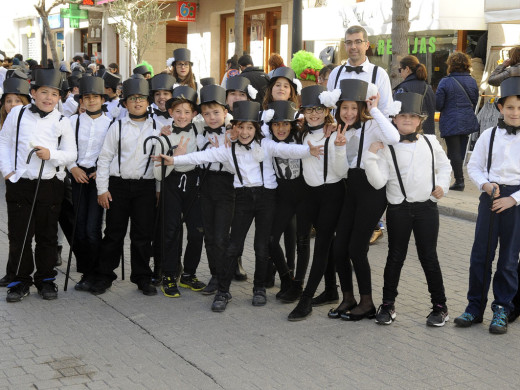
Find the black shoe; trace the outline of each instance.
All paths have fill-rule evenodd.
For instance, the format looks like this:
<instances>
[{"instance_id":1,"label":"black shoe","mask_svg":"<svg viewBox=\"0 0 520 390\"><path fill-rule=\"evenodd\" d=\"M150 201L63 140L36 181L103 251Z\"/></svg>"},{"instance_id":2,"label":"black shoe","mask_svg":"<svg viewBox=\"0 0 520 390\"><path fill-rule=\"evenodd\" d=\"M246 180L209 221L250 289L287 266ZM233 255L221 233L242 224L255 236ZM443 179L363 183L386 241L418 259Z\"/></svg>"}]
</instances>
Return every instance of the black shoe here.
<instances>
[{"instance_id":1,"label":"black shoe","mask_svg":"<svg viewBox=\"0 0 520 390\"><path fill-rule=\"evenodd\" d=\"M482 323L482 317L476 316L468 312L465 312L462 314L454 320L455 325L459 327L465 327L463 328L469 327L476 323Z\"/></svg>"},{"instance_id":2,"label":"black shoe","mask_svg":"<svg viewBox=\"0 0 520 390\"><path fill-rule=\"evenodd\" d=\"M235 271L235 275L234 277L236 281L243 281L247 280L247 274L244 269L242 265L242 257L239 257L237 262L237 266Z\"/></svg>"},{"instance_id":3,"label":"black shoe","mask_svg":"<svg viewBox=\"0 0 520 390\"><path fill-rule=\"evenodd\" d=\"M180 279L179 286L185 288L191 289L193 291L200 291L206 287L206 286L203 282L199 281L196 275L183 274Z\"/></svg>"},{"instance_id":4,"label":"black shoe","mask_svg":"<svg viewBox=\"0 0 520 390\"><path fill-rule=\"evenodd\" d=\"M166 297L177 298L181 295L174 278L172 277L164 276L162 282L161 290Z\"/></svg>"},{"instance_id":5,"label":"black shoe","mask_svg":"<svg viewBox=\"0 0 520 390\"><path fill-rule=\"evenodd\" d=\"M342 302L337 308L333 308L329 310L328 315L328 317L332 319L336 319L341 318L341 315L351 310L357 306L357 301L352 304L347 306L346 305L344 309L339 309L344 302Z\"/></svg>"},{"instance_id":6,"label":"black shoe","mask_svg":"<svg viewBox=\"0 0 520 390\"><path fill-rule=\"evenodd\" d=\"M154 269L154 272L151 280L151 284L157 287L160 286L161 286L163 277L162 272L160 269Z\"/></svg>"},{"instance_id":7,"label":"black shoe","mask_svg":"<svg viewBox=\"0 0 520 390\"><path fill-rule=\"evenodd\" d=\"M375 318L376 313L376 309L375 306L373 306L364 312L356 314L354 314L350 311L348 311L342 315L340 316L342 320L349 321L357 321L361 320L365 318L371 319Z\"/></svg>"},{"instance_id":8,"label":"black shoe","mask_svg":"<svg viewBox=\"0 0 520 390\"><path fill-rule=\"evenodd\" d=\"M289 274L287 274L282 277L281 278L281 283L280 290L276 295L276 299L280 299L282 295L284 295L290 288L292 284L292 280Z\"/></svg>"},{"instance_id":9,"label":"black shoe","mask_svg":"<svg viewBox=\"0 0 520 390\"><path fill-rule=\"evenodd\" d=\"M150 280L143 280L137 283L138 289L139 290L141 290L144 295L148 296L152 296L157 295L157 289L152 285Z\"/></svg>"},{"instance_id":10,"label":"black shoe","mask_svg":"<svg viewBox=\"0 0 520 390\"><path fill-rule=\"evenodd\" d=\"M224 312L226 308L229 301L231 301L232 297L230 293L226 292L218 291L215 296L214 300L212 304L211 309L213 312Z\"/></svg>"},{"instance_id":11,"label":"black shoe","mask_svg":"<svg viewBox=\"0 0 520 390\"><path fill-rule=\"evenodd\" d=\"M57 258L55 266L61 266L63 262L62 259L62 251L63 247L62 246L58 246L57 249Z\"/></svg>"},{"instance_id":12,"label":"black shoe","mask_svg":"<svg viewBox=\"0 0 520 390\"><path fill-rule=\"evenodd\" d=\"M312 314L312 306L310 297L302 296L300 300L295 308L288 316L288 321L298 321L303 320Z\"/></svg>"},{"instance_id":13,"label":"black shoe","mask_svg":"<svg viewBox=\"0 0 520 390\"><path fill-rule=\"evenodd\" d=\"M58 295L58 289L57 285L53 282L56 279L52 278L50 279L44 279L40 287L38 287L38 294L45 300L52 300L57 299Z\"/></svg>"},{"instance_id":14,"label":"black shoe","mask_svg":"<svg viewBox=\"0 0 520 390\"><path fill-rule=\"evenodd\" d=\"M427 322L426 322L428 326L433 326L440 327L445 325L445 322L449 320L448 311L447 306L443 304L435 304L431 312L428 316L427 318Z\"/></svg>"},{"instance_id":15,"label":"black shoe","mask_svg":"<svg viewBox=\"0 0 520 390\"><path fill-rule=\"evenodd\" d=\"M335 288L325 288L324 292L312 299L312 305L313 307L322 306L327 304L331 304L336 303L339 301L339 296L337 290L337 286L333 287Z\"/></svg>"},{"instance_id":16,"label":"black shoe","mask_svg":"<svg viewBox=\"0 0 520 390\"><path fill-rule=\"evenodd\" d=\"M91 280L87 276L83 275L80 280L75 286L74 289L78 291L91 291L93 284Z\"/></svg>"},{"instance_id":17,"label":"black shoe","mask_svg":"<svg viewBox=\"0 0 520 390\"><path fill-rule=\"evenodd\" d=\"M384 304L380 305L378 309L375 317L375 321L377 324L384 325L389 325L395 320L396 316L394 304L390 303L382 303Z\"/></svg>"},{"instance_id":18,"label":"black shoe","mask_svg":"<svg viewBox=\"0 0 520 390\"><path fill-rule=\"evenodd\" d=\"M14 281L13 278L8 275L6 275L0 279L0 287L6 287L11 283Z\"/></svg>"},{"instance_id":19,"label":"black shoe","mask_svg":"<svg viewBox=\"0 0 520 390\"><path fill-rule=\"evenodd\" d=\"M103 294L111 287L112 283L108 281L104 280L98 280L92 284L90 291L93 295L99 295Z\"/></svg>"},{"instance_id":20,"label":"black shoe","mask_svg":"<svg viewBox=\"0 0 520 390\"><path fill-rule=\"evenodd\" d=\"M257 287L253 289L253 294L252 305L255 306L263 306L265 305L267 301L266 296L266 292L265 288Z\"/></svg>"},{"instance_id":21,"label":"black shoe","mask_svg":"<svg viewBox=\"0 0 520 390\"><path fill-rule=\"evenodd\" d=\"M28 284L21 282L12 282L8 287L7 295L6 300L8 302L18 302L22 301L24 297L28 296L30 293L30 284Z\"/></svg>"},{"instance_id":22,"label":"black shoe","mask_svg":"<svg viewBox=\"0 0 520 390\"><path fill-rule=\"evenodd\" d=\"M205 288L201 291L201 294L206 295L211 295L215 294L218 290L218 280L215 276L211 276L211 277L208 283Z\"/></svg>"},{"instance_id":23,"label":"black shoe","mask_svg":"<svg viewBox=\"0 0 520 390\"><path fill-rule=\"evenodd\" d=\"M301 296L303 291L303 282L301 281L295 281L293 280L287 292L283 294L279 297L280 301L284 303L291 303L295 302L300 299Z\"/></svg>"},{"instance_id":24,"label":"black shoe","mask_svg":"<svg viewBox=\"0 0 520 390\"><path fill-rule=\"evenodd\" d=\"M455 183L451 186L450 185L449 190L456 191L464 191L465 188L464 179L456 179Z\"/></svg>"}]
</instances>

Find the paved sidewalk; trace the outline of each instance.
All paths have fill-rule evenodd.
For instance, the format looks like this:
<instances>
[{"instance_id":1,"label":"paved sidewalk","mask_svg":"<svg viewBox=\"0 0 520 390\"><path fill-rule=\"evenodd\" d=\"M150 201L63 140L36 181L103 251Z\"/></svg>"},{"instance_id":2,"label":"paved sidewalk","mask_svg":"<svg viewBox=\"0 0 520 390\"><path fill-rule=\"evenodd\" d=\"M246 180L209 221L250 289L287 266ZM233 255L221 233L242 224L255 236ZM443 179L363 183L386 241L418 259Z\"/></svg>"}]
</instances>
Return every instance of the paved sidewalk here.
<instances>
[{"instance_id":1,"label":"paved sidewalk","mask_svg":"<svg viewBox=\"0 0 520 390\"><path fill-rule=\"evenodd\" d=\"M251 306L252 280L232 283L233 299L225 313L211 313L210 306L213 298L182 289L182 298L170 299L163 296L145 297L127 280L118 280L108 293L97 297L87 293L76 292L73 287L80 276L73 271L68 293L62 291L65 263L60 269L58 280L60 291L58 301L42 301L33 287L30 296L20 303L6 304L4 289L0 290L0 388L15 389L174 389L342 389L405 388L409 389L452 388L517 388L520 350L520 325L512 324L506 336L495 336L487 333L491 315L488 309L483 324L467 329L455 328L452 321L442 328L427 328L425 321L430 309L429 297L412 239L408 257L403 269L396 308L398 314L397 321L389 327L379 326L368 320L352 323L328 319L326 314L332 305L316 308L310 318L298 323L289 323L286 318L295 305L283 305L274 299L278 287L268 290L268 305L259 308ZM439 238L439 252L451 317L459 315L465 307L469 257L474 231L474 222L443 216ZM382 278L387 249L386 235L370 249L375 303L381 299ZM5 202L2 198L0 202L0 249L3 254L0 266L4 270L7 247ZM251 231L248 236L244 256L244 265L251 279L254 260ZM207 282L209 275L205 253L199 268L199 278ZM447 200L446 207L455 207L453 202L467 202L455 195ZM127 241L125 257L128 273L130 255Z\"/></svg>"}]
</instances>

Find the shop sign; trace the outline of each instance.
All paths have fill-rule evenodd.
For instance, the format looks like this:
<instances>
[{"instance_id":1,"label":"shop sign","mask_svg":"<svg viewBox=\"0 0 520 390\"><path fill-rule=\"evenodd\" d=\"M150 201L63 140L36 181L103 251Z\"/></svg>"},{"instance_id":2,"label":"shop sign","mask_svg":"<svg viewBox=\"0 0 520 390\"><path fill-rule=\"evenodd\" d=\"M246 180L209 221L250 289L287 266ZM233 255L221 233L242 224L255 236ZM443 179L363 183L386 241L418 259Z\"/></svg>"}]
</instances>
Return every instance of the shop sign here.
<instances>
[{"instance_id":1,"label":"shop sign","mask_svg":"<svg viewBox=\"0 0 520 390\"><path fill-rule=\"evenodd\" d=\"M416 37L410 46L410 38L408 38L408 54L418 54L434 53L436 49L436 37L430 37L428 38L424 37ZM392 54L392 39L382 39L378 40L377 45L377 55Z\"/></svg>"},{"instance_id":2,"label":"shop sign","mask_svg":"<svg viewBox=\"0 0 520 390\"><path fill-rule=\"evenodd\" d=\"M82 5L85 6L94 6L95 4L94 5L94 0L82 0Z\"/></svg>"},{"instance_id":3,"label":"shop sign","mask_svg":"<svg viewBox=\"0 0 520 390\"><path fill-rule=\"evenodd\" d=\"M196 11L197 5L195 2L181 1L177 1L177 13L176 20L184 22L196 22Z\"/></svg>"},{"instance_id":4,"label":"shop sign","mask_svg":"<svg viewBox=\"0 0 520 390\"><path fill-rule=\"evenodd\" d=\"M98 18L93 18L89 19L89 24L87 38L88 43L97 43L101 42L102 34L102 19Z\"/></svg>"}]
</instances>

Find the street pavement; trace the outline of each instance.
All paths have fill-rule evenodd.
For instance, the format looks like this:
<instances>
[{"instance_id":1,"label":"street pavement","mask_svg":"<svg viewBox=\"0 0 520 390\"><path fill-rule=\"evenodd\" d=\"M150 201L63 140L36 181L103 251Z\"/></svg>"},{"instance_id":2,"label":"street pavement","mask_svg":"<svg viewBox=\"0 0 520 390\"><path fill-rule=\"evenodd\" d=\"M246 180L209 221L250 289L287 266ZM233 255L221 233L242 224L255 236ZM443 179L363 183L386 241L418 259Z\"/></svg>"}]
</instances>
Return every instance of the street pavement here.
<instances>
[{"instance_id":1,"label":"street pavement","mask_svg":"<svg viewBox=\"0 0 520 390\"><path fill-rule=\"evenodd\" d=\"M224 313L210 312L211 298L181 288L182 298L167 298L160 294L153 297L143 296L129 280L129 238L125 250L127 277L124 281L118 279L108 292L100 296L74 291L73 286L80 276L72 271L68 292L63 292L65 264L59 268L57 282L60 287L59 300L43 301L32 286L31 293L22 303L5 303L5 290L0 290L0 388L13 389L282 389L358 389L517 388L520 350L520 326L514 322L505 336L490 335L488 331L491 313L488 308L483 323L468 329L457 329L451 321L441 328L426 327L425 322L431 306L424 276L417 257L412 237L408 257L403 269L396 306L397 320L390 326L378 326L371 319L354 323L327 319L327 312L333 305L316 308L307 320L295 323L287 322L287 315L295 307L277 302L275 298L279 283L268 291L268 304L264 307L251 306L254 261L252 234L250 230L244 252L244 265L250 278L244 282L234 282L231 289L233 299ZM465 309L470 249L472 244L478 192L468 181L465 193L449 194L439 205L444 214L441 218L438 251L443 272L451 319L457 316ZM370 249L375 303L380 302L387 247L386 234ZM8 247L5 202L3 198L0 202L0 247L3 254L0 266L4 270ZM210 278L204 252L197 276L206 282ZM2 182L0 192L5 193Z\"/></svg>"}]
</instances>

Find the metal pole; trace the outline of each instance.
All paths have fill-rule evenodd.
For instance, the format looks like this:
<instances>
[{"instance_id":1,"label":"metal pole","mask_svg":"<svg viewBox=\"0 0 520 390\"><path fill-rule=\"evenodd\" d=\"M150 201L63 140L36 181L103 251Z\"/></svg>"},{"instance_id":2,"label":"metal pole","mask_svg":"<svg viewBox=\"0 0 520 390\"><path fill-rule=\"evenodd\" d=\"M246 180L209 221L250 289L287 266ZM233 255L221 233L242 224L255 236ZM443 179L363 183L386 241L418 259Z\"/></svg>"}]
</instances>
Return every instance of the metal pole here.
<instances>
[{"instance_id":1,"label":"metal pole","mask_svg":"<svg viewBox=\"0 0 520 390\"><path fill-rule=\"evenodd\" d=\"M302 0L293 0L293 14L292 37L292 42L291 57L297 52L302 49Z\"/></svg>"}]
</instances>

